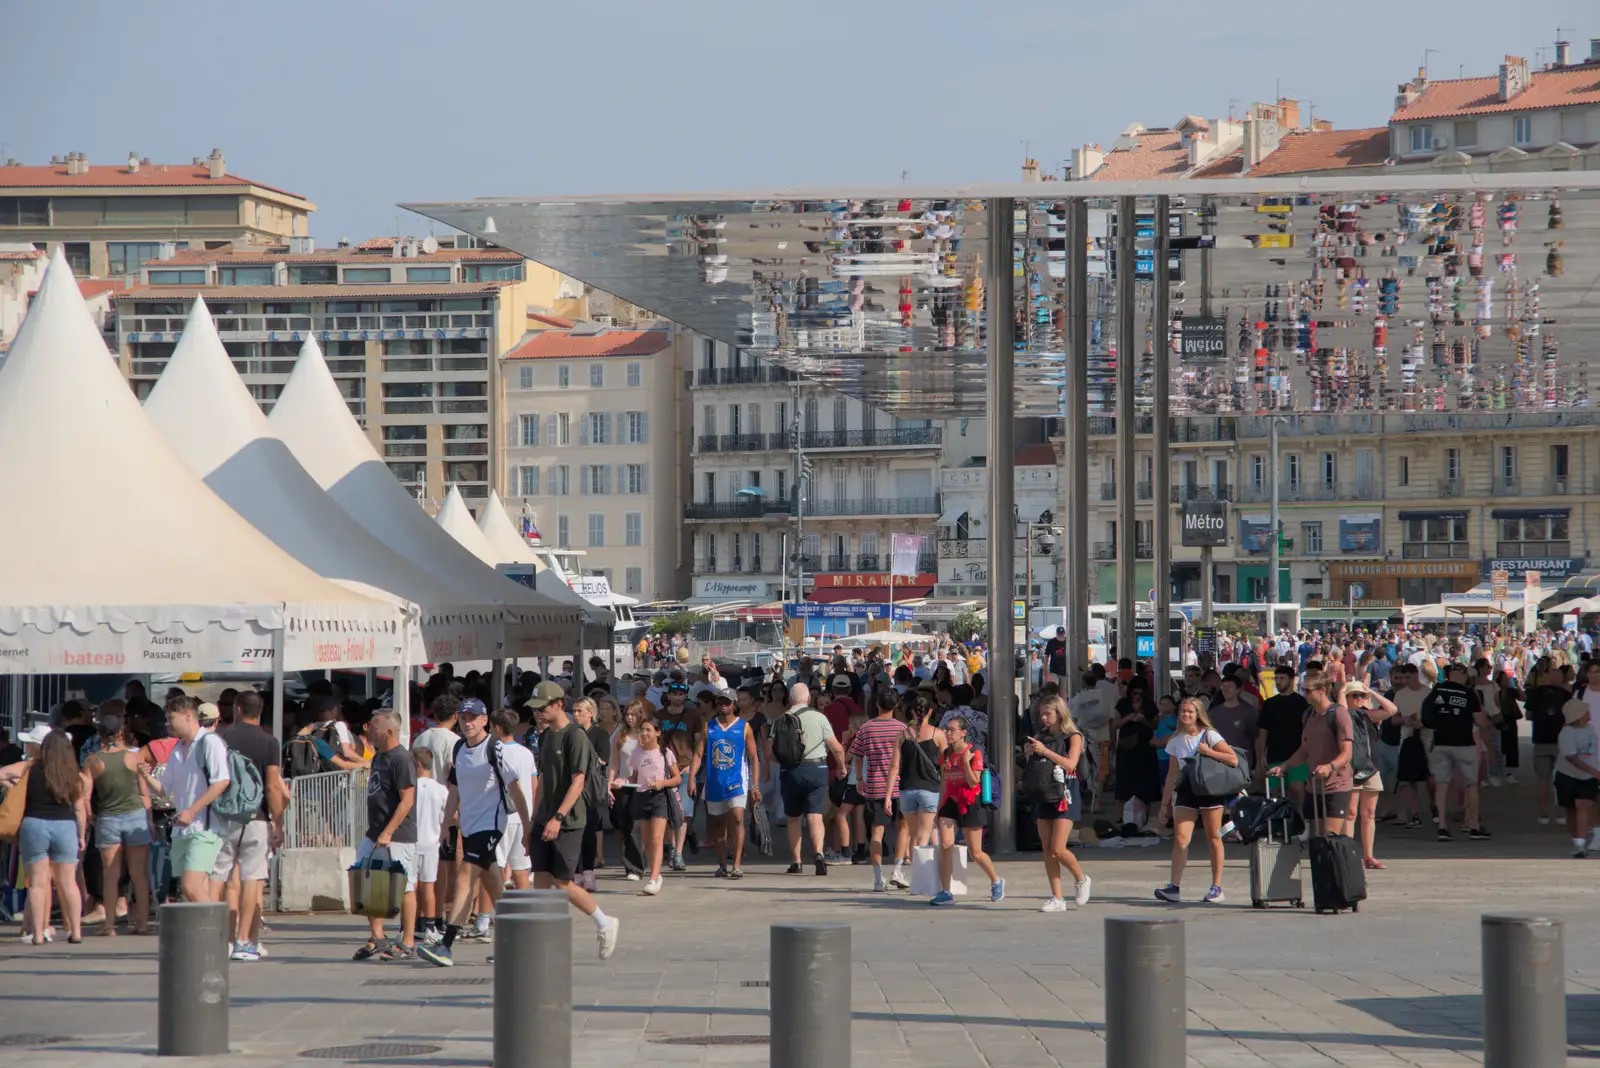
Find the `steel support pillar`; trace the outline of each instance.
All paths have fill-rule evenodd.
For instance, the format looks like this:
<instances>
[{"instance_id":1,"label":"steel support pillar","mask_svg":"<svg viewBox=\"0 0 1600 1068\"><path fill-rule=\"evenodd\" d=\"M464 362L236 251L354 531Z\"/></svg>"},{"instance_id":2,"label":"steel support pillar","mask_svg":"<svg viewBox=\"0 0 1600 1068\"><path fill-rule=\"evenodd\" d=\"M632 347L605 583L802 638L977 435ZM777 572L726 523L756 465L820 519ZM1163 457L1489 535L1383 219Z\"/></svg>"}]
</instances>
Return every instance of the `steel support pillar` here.
<instances>
[{"instance_id":1,"label":"steel support pillar","mask_svg":"<svg viewBox=\"0 0 1600 1068\"><path fill-rule=\"evenodd\" d=\"M1156 698L1166 695L1171 688L1170 618L1172 556L1170 482L1170 368L1171 360L1169 255L1169 199L1165 194L1155 197L1154 225L1156 238L1153 323L1154 329L1152 470L1154 517L1152 537L1155 602L1154 656L1153 673Z\"/></svg>"},{"instance_id":2,"label":"steel support pillar","mask_svg":"<svg viewBox=\"0 0 1600 1068\"><path fill-rule=\"evenodd\" d=\"M1117 216L1116 293L1117 324L1116 343L1116 456L1115 487L1117 522L1115 553L1117 572L1117 657L1133 660L1136 649L1135 626L1136 517L1135 508L1135 371L1138 343L1135 321L1136 280L1135 259L1135 225L1136 197L1119 197Z\"/></svg>"},{"instance_id":3,"label":"steel support pillar","mask_svg":"<svg viewBox=\"0 0 1600 1068\"><path fill-rule=\"evenodd\" d=\"M1089 320L1087 256L1088 220L1086 199L1074 198L1068 202L1066 264L1066 297L1068 333L1065 352L1064 468L1066 524L1062 550L1066 555L1065 587L1062 602L1067 611L1067 692L1077 689L1088 662L1088 608L1092 600L1089 579L1089 546L1088 426Z\"/></svg>"},{"instance_id":4,"label":"steel support pillar","mask_svg":"<svg viewBox=\"0 0 1600 1068\"><path fill-rule=\"evenodd\" d=\"M1012 612L1015 535L1014 449L1014 201L1010 198L993 198L987 204L989 231L986 289L987 362L986 395L988 518L988 660L989 728L987 753L1002 755L993 765L999 779L996 802L995 849L1004 854L1015 848L1014 807L1015 763L1011 758L1015 734L1015 680Z\"/></svg>"}]
</instances>

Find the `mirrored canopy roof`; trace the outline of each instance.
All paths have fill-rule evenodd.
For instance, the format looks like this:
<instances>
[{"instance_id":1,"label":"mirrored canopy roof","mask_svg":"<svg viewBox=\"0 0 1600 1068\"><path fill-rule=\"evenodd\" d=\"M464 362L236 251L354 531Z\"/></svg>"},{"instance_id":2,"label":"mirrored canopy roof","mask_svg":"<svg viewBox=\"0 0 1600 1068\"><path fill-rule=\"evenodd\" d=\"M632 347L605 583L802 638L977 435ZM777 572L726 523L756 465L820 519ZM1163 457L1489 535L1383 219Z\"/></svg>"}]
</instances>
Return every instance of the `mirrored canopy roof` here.
<instances>
[{"instance_id":1,"label":"mirrored canopy roof","mask_svg":"<svg viewBox=\"0 0 1600 1068\"><path fill-rule=\"evenodd\" d=\"M982 415L984 406L985 288L991 197L1013 197L1017 415L1050 415L1060 412L1066 315L1065 268L1067 201L1086 200L1091 411L1112 412L1116 354L1128 347L1137 361L1136 404L1149 409L1155 349L1154 286L1171 285L1172 403L1174 415L1265 412L1388 413L1571 409L1591 405L1590 366L1600 354L1600 171L1512 175L1406 175L1344 180L1283 178L1141 183L1034 183L578 197L500 197L405 207L510 249L708 336L735 345L885 409L909 416ZM1117 233L1120 197L1134 196L1135 335L1125 347L1117 336ZM1163 272L1156 263L1155 195L1168 195L1170 256Z\"/></svg>"}]
</instances>

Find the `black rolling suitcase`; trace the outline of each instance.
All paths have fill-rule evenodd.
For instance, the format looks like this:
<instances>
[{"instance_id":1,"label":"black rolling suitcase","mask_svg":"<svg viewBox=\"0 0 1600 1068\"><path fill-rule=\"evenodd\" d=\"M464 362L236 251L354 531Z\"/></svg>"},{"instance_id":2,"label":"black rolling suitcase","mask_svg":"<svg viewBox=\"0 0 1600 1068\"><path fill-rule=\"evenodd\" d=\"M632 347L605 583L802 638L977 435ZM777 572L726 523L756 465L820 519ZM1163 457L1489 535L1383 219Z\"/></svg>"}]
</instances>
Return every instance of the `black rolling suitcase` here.
<instances>
[{"instance_id":1,"label":"black rolling suitcase","mask_svg":"<svg viewBox=\"0 0 1600 1068\"><path fill-rule=\"evenodd\" d=\"M1364 867L1359 846L1350 836L1319 834L1314 827L1308 846L1308 856L1312 885L1314 909L1318 913L1337 913L1344 910L1359 911L1359 903L1367 898ZM1318 820L1324 819L1325 796L1321 783L1313 773L1314 812Z\"/></svg>"}]
</instances>

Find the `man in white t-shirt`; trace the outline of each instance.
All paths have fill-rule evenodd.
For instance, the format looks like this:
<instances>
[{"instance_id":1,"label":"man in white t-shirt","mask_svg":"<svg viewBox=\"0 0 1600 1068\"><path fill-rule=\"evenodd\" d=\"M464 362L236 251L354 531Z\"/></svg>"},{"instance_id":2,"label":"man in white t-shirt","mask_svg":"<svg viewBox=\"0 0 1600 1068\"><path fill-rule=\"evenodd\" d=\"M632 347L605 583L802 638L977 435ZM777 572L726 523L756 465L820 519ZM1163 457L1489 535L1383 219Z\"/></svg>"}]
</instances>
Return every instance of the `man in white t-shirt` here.
<instances>
[{"instance_id":1,"label":"man in white t-shirt","mask_svg":"<svg viewBox=\"0 0 1600 1068\"><path fill-rule=\"evenodd\" d=\"M503 764L514 772L515 788L521 792L531 813L535 798L536 760L531 750L515 741L515 734L522 725L516 711L501 708L491 715L490 720L495 738L499 742ZM507 815L506 830L497 847L497 862L500 868L510 873L515 889L529 889L531 865L524 843L524 826L514 811ZM477 927L487 935L488 916L480 909ZM512 786L512 778L507 779L508 788Z\"/></svg>"},{"instance_id":2,"label":"man in white t-shirt","mask_svg":"<svg viewBox=\"0 0 1600 1068\"><path fill-rule=\"evenodd\" d=\"M179 741L166 762L162 786L175 808L172 831L171 868L179 877L186 901L217 901L210 875L222 847L222 837L211 828L214 822L221 826L223 821L213 819L209 807L230 785L226 743L198 723L198 699L179 693L165 702L169 731ZM219 893L226 883L216 883Z\"/></svg>"}]
</instances>

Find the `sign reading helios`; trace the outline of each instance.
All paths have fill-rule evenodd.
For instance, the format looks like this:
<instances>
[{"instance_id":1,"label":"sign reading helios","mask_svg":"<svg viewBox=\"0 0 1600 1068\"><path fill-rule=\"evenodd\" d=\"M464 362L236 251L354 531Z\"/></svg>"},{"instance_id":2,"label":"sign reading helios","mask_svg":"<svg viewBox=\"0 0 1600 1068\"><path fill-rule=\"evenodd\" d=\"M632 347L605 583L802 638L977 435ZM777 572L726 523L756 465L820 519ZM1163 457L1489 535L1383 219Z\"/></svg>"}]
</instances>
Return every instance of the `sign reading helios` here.
<instances>
[{"instance_id":1,"label":"sign reading helios","mask_svg":"<svg viewBox=\"0 0 1600 1068\"><path fill-rule=\"evenodd\" d=\"M1181 544L1187 547L1223 546L1227 544L1227 501L1184 501L1182 513Z\"/></svg>"}]
</instances>

